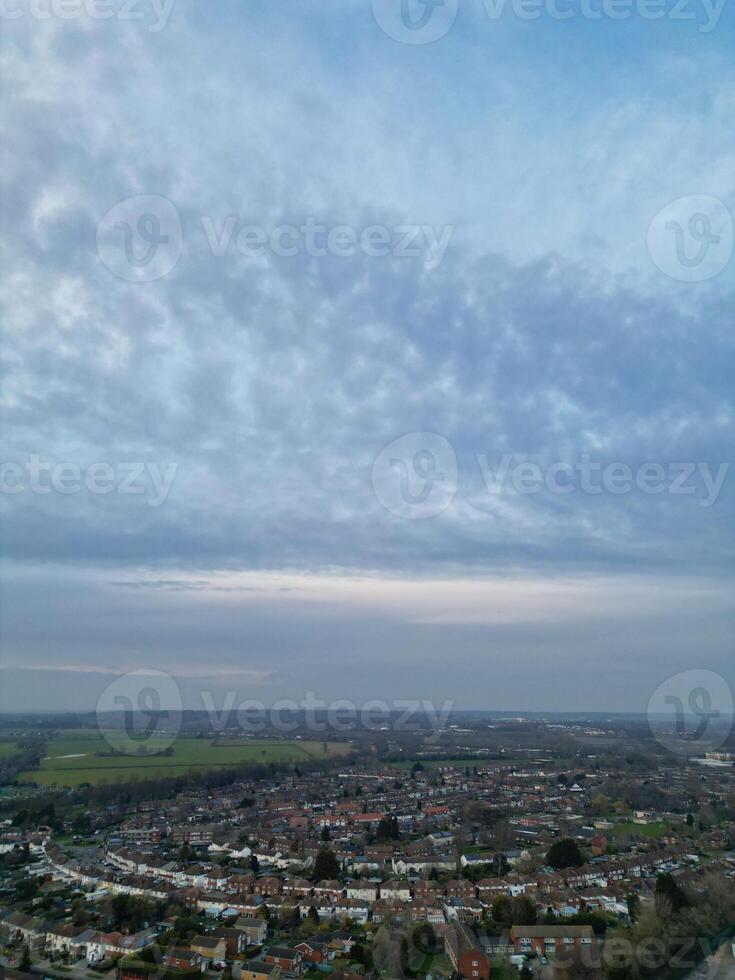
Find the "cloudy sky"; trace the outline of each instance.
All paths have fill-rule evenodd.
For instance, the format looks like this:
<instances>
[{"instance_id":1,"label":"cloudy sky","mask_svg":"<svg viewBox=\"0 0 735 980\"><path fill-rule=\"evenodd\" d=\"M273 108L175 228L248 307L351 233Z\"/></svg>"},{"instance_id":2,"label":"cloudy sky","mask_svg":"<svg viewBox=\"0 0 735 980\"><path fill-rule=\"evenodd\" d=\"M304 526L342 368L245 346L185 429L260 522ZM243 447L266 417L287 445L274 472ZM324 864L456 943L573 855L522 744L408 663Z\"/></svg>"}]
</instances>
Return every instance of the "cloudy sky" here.
<instances>
[{"instance_id":1,"label":"cloudy sky","mask_svg":"<svg viewBox=\"0 0 735 980\"><path fill-rule=\"evenodd\" d=\"M154 669L175 675L189 707L202 707L201 691L264 699L302 696L452 699L460 708L643 710L655 687L678 672L707 667L735 686L733 594L733 389L735 18L731 1L449 0L437 7L411 0L166 0L7 0L3 8L3 376L2 710L93 708L101 691L122 672Z\"/></svg>"}]
</instances>

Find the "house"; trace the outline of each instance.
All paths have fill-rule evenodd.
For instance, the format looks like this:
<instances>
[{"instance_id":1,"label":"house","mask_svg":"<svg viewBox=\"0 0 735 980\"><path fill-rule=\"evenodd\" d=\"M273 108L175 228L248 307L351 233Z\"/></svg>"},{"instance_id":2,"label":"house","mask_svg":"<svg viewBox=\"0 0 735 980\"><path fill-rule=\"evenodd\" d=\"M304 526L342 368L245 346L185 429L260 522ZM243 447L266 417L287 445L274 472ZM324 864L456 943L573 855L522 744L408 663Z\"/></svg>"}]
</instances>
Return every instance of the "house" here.
<instances>
[{"instance_id":1,"label":"house","mask_svg":"<svg viewBox=\"0 0 735 980\"><path fill-rule=\"evenodd\" d=\"M423 879L413 883L413 889L414 899L426 899L437 900L444 896L444 887L436 881L429 879Z\"/></svg>"},{"instance_id":2,"label":"house","mask_svg":"<svg viewBox=\"0 0 735 980\"><path fill-rule=\"evenodd\" d=\"M273 964L279 967L283 973L292 976L300 976L303 971L303 955L301 951L295 948L289 947L274 946L266 948L263 952L263 958L264 962Z\"/></svg>"},{"instance_id":3,"label":"house","mask_svg":"<svg viewBox=\"0 0 735 980\"><path fill-rule=\"evenodd\" d=\"M202 974L206 969L206 965L200 954L190 949L175 946L168 949L164 956L164 965L184 970L190 971L198 969Z\"/></svg>"},{"instance_id":4,"label":"house","mask_svg":"<svg viewBox=\"0 0 735 980\"><path fill-rule=\"evenodd\" d=\"M314 896L322 898L327 897L336 898L342 896L344 889L342 883L337 880L328 880L324 879L316 883L313 888Z\"/></svg>"},{"instance_id":5,"label":"house","mask_svg":"<svg viewBox=\"0 0 735 980\"><path fill-rule=\"evenodd\" d=\"M191 940L190 944L191 950L199 954L202 958L208 968L210 964L222 962L225 958L227 945L224 937L197 935Z\"/></svg>"},{"instance_id":6,"label":"house","mask_svg":"<svg viewBox=\"0 0 735 980\"><path fill-rule=\"evenodd\" d=\"M481 945L488 957L493 958L509 956L515 954L515 947L508 932L506 932L499 936L494 936L482 935L478 937Z\"/></svg>"},{"instance_id":7,"label":"house","mask_svg":"<svg viewBox=\"0 0 735 980\"><path fill-rule=\"evenodd\" d=\"M312 963L324 963L329 961L334 958L335 952L320 936L316 936L296 944L294 948L301 952L305 962Z\"/></svg>"},{"instance_id":8,"label":"house","mask_svg":"<svg viewBox=\"0 0 735 980\"><path fill-rule=\"evenodd\" d=\"M216 868L207 873L205 884L205 889L223 890L227 888L231 876L229 872L222 868Z\"/></svg>"},{"instance_id":9,"label":"house","mask_svg":"<svg viewBox=\"0 0 735 980\"><path fill-rule=\"evenodd\" d=\"M445 921L445 915L441 905L419 899L415 901L410 907L410 917L412 922L427 922L432 925L444 925Z\"/></svg>"},{"instance_id":10,"label":"house","mask_svg":"<svg viewBox=\"0 0 735 980\"><path fill-rule=\"evenodd\" d=\"M381 899L405 901L410 901L411 897L410 888L408 882L402 881L395 879L391 879L381 883L380 888L380 895Z\"/></svg>"},{"instance_id":11,"label":"house","mask_svg":"<svg viewBox=\"0 0 735 980\"><path fill-rule=\"evenodd\" d=\"M265 919L246 916L241 916L236 921L234 927L245 935L247 943L255 945L261 945L265 940L267 933L267 923Z\"/></svg>"},{"instance_id":12,"label":"house","mask_svg":"<svg viewBox=\"0 0 735 980\"><path fill-rule=\"evenodd\" d=\"M96 935L94 930L83 927L76 927L71 925L55 924L47 929L46 936L46 947L48 951L68 953L73 956L85 955L87 943L93 940Z\"/></svg>"},{"instance_id":13,"label":"house","mask_svg":"<svg viewBox=\"0 0 735 980\"><path fill-rule=\"evenodd\" d=\"M282 889L284 895L300 898L309 896L312 892L312 885L308 880L297 878L283 880Z\"/></svg>"},{"instance_id":14,"label":"house","mask_svg":"<svg viewBox=\"0 0 735 980\"><path fill-rule=\"evenodd\" d=\"M299 913L302 920L306 919L313 907L320 921L327 921L333 919L335 915L335 909L334 900L330 897L313 897L303 899L298 903Z\"/></svg>"},{"instance_id":15,"label":"house","mask_svg":"<svg viewBox=\"0 0 735 980\"><path fill-rule=\"evenodd\" d=\"M545 955L575 946L591 946L597 942L592 927L588 925L543 925L539 926L513 926L509 935L517 953L526 954L534 952L540 955Z\"/></svg>"},{"instance_id":16,"label":"house","mask_svg":"<svg viewBox=\"0 0 735 980\"><path fill-rule=\"evenodd\" d=\"M355 881L347 885L346 892L348 899L355 899L365 901L371 904L377 900L378 896L378 886L374 883L363 881Z\"/></svg>"},{"instance_id":17,"label":"house","mask_svg":"<svg viewBox=\"0 0 735 980\"><path fill-rule=\"evenodd\" d=\"M260 960L250 960L243 964L240 970L240 980L279 980L282 975L281 968L277 965Z\"/></svg>"},{"instance_id":18,"label":"house","mask_svg":"<svg viewBox=\"0 0 735 980\"><path fill-rule=\"evenodd\" d=\"M341 919L350 919L356 923L363 925L367 923L371 906L368 902L358 899L347 899L337 899L334 904L334 912L335 916Z\"/></svg>"},{"instance_id":19,"label":"house","mask_svg":"<svg viewBox=\"0 0 735 980\"><path fill-rule=\"evenodd\" d=\"M331 950L340 955L349 956L355 944L355 940L353 936L350 932L344 931L343 932L327 933L321 934L321 938L328 944Z\"/></svg>"},{"instance_id":20,"label":"house","mask_svg":"<svg viewBox=\"0 0 735 980\"><path fill-rule=\"evenodd\" d=\"M248 940L244 931L234 927L220 927L212 930L212 936L216 938L224 940L226 948L225 955L226 959L231 959L243 952L246 948L248 944Z\"/></svg>"},{"instance_id":21,"label":"house","mask_svg":"<svg viewBox=\"0 0 735 980\"><path fill-rule=\"evenodd\" d=\"M20 912L5 912L0 915L0 925L4 926L10 940L22 939L33 950L38 950L45 944L46 934L46 928L40 919L35 918Z\"/></svg>"},{"instance_id":22,"label":"house","mask_svg":"<svg viewBox=\"0 0 735 980\"><path fill-rule=\"evenodd\" d=\"M252 889L255 895L264 896L275 896L281 893L281 879L274 876L264 876L255 880Z\"/></svg>"},{"instance_id":23,"label":"house","mask_svg":"<svg viewBox=\"0 0 735 980\"><path fill-rule=\"evenodd\" d=\"M454 968L464 980L472 978L481 978L481 980L489 980L490 970L488 958L476 937L469 928L460 923L452 923L447 927L444 937L444 948Z\"/></svg>"},{"instance_id":24,"label":"house","mask_svg":"<svg viewBox=\"0 0 735 980\"><path fill-rule=\"evenodd\" d=\"M125 935L118 932L106 933L98 933L87 943L86 950L87 961L92 965L111 956L122 955L130 955L140 951L156 943L157 934L154 929L147 929L134 934Z\"/></svg>"},{"instance_id":25,"label":"house","mask_svg":"<svg viewBox=\"0 0 735 980\"><path fill-rule=\"evenodd\" d=\"M635 810L633 816L633 823L639 825L649 825L656 822L656 816L652 811L644 810Z\"/></svg>"},{"instance_id":26,"label":"house","mask_svg":"<svg viewBox=\"0 0 735 980\"><path fill-rule=\"evenodd\" d=\"M427 834L427 840L439 847L446 847L452 844L454 840L454 834L447 830L437 830Z\"/></svg>"},{"instance_id":27,"label":"house","mask_svg":"<svg viewBox=\"0 0 735 980\"><path fill-rule=\"evenodd\" d=\"M475 884L467 879L455 879L447 882L446 889L446 893L448 897L457 897L465 899L476 899L477 893Z\"/></svg>"},{"instance_id":28,"label":"house","mask_svg":"<svg viewBox=\"0 0 735 980\"><path fill-rule=\"evenodd\" d=\"M397 899L384 899L380 898L373 907L372 914L373 922L377 924L386 923L399 924L402 920L404 916L406 908L405 904L401 901Z\"/></svg>"}]
</instances>

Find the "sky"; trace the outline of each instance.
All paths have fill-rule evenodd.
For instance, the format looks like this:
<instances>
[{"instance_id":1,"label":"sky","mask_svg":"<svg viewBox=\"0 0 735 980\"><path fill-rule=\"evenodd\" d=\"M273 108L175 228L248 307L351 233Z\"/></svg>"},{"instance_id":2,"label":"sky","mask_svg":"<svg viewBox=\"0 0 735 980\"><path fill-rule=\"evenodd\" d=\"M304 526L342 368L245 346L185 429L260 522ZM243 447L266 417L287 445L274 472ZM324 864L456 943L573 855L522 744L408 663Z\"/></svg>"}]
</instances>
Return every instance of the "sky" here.
<instances>
[{"instance_id":1,"label":"sky","mask_svg":"<svg viewBox=\"0 0 735 980\"><path fill-rule=\"evenodd\" d=\"M5 0L2 10L3 278L1 711L92 710L122 675L171 674L187 708L235 691L237 700L318 697L450 700L458 709L643 711L656 688L692 671L710 670L735 689L733 590L733 391L735 16L732 0L448 0L438 5L416 0Z\"/></svg>"}]
</instances>

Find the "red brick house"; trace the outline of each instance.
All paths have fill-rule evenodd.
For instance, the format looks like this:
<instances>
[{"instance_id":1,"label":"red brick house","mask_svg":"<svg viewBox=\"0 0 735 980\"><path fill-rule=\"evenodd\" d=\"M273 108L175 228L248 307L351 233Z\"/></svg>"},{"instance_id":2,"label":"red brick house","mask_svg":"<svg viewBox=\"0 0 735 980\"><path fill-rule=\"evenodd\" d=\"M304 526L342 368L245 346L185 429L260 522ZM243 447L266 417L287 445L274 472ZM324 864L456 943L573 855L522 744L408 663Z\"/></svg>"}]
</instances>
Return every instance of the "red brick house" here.
<instances>
[{"instance_id":1,"label":"red brick house","mask_svg":"<svg viewBox=\"0 0 735 980\"><path fill-rule=\"evenodd\" d=\"M164 958L164 965L169 966L188 971L199 969L202 973L206 968L205 963L200 954L192 950L181 947L171 947L167 952Z\"/></svg>"},{"instance_id":2,"label":"red brick house","mask_svg":"<svg viewBox=\"0 0 735 980\"><path fill-rule=\"evenodd\" d=\"M580 946L590 946L595 945L597 941L592 927L588 925L569 925L513 926L509 936L518 953L523 954L534 952L540 955L545 955Z\"/></svg>"},{"instance_id":3,"label":"red brick house","mask_svg":"<svg viewBox=\"0 0 735 980\"><path fill-rule=\"evenodd\" d=\"M272 946L263 951L263 959L265 963L269 963L279 967L283 973L295 976L300 976L303 971L303 954L299 949L288 947Z\"/></svg>"},{"instance_id":4,"label":"red brick house","mask_svg":"<svg viewBox=\"0 0 735 980\"><path fill-rule=\"evenodd\" d=\"M309 939L296 944L294 948L302 953L305 962L314 963L324 963L334 958L334 952L326 942L316 939Z\"/></svg>"},{"instance_id":5,"label":"red brick house","mask_svg":"<svg viewBox=\"0 0 735 980\"><path fill-rule=\"evenodd\" d=\"M455 969L464 980L490 980L490 968L488 959L475 936L467 927L460 923L455 923L448 926L444 934L445 951Z\"/></svg>"}]
</instances>

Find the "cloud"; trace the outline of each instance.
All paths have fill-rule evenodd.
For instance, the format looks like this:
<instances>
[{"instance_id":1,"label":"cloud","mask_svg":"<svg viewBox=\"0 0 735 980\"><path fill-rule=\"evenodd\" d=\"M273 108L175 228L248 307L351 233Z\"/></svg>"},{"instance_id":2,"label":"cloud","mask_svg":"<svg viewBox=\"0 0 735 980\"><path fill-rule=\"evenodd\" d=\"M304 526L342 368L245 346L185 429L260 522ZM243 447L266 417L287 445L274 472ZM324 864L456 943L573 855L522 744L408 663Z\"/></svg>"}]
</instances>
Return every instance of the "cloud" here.
<instances>
[{"instance_id":1,"label":"cloud","mask_svg":"<svg viewBox=\"0 0 735 980\"><path fill-rule=\"evenodd\" d=\"M697 50L682 49L671 24L629 24L608 51L611 25L573 24L561 45L557 25L473 22L468 11L431 51L395 44L369 18L368 4L329 4L314 23L306 6L220 4L215 15L178 4L160 33L133 22L9 21L4 57L4 130L12 149L0 173L7 225L17 234L3 271L5 463L25 465L37 453L51 466L176 468L169 493L153 507L154 493L32 491L0 493L5 529L3 549L18 580L19 615L6 641L6 659L57 657L64 663L192 662L201 655L224 604L263 602L260 638L233 622L206 656L235 660L241 627L250 645L248 670L288 665L303 625L269 620L282 588L297 589L293 608L306 615L300 589L339 578L378 580L408 603L396 581L462 583L452 608L414 610L411 629L434 627L433 656L445 642L472 666L477 648L471 630L510 627L470 599L475 581L507 579L532 650L535 601L519 582L591 581L599 599L610 581L626 577L619 608L642 648L653 642L638 618L634 587L638 581L732 582L733 481L727 476L713 506L702 507L703 484L692 494L489 491L481 460L496 469L505 454L547 468L589 455L602 466L686 463L717 468L731 457L733 264L706 284L677 284L658 270L645 249L647 224L667 201L686 194L713 193L733 211L732 78L723 31L707 36L708 73ZM220 231L229 216L265 231L313 219L327 228L414 225L453 230L442 262L428 269L422 256L244 255L235 242L222 256L213 255L202 219ZM97 224L119 201L141 193L171 200L182 222L181 255L166 277L142 284L116 277L97 255ZM384 508L373 486L373 461L393 441L416 431L441 434L457 458L458 481L451 505L428 520L408 520ZM60 595L78 604L91 575L102 618L87 629L52 607ZM205 617L183 634L159 618L178 593ZM355 603L345 598L327 647L336 658L350 645L340 624ZM590 597L577 587L557 598L579 624ZM135 635L126 622L133 607L155 617L157 629ZM59 623L51 644L31 627L42 608ZM235 581L244 574L298 576L297 585ZM370 639L393 627L394 610L380 603ZM316 669L326 633L316 630L307 654ZM556 656L564 658L564 624L555 618ZM501 648L519 651L526 641L503 634ZM390 638L391 658L404 649L397 633ZM730 634L718 618L717 651ZM692 599L704 625L709 607ZM33 598L41 579L52 594Z\"/></svg>"}]
</instances>

